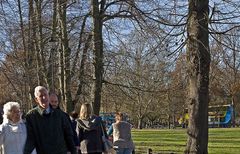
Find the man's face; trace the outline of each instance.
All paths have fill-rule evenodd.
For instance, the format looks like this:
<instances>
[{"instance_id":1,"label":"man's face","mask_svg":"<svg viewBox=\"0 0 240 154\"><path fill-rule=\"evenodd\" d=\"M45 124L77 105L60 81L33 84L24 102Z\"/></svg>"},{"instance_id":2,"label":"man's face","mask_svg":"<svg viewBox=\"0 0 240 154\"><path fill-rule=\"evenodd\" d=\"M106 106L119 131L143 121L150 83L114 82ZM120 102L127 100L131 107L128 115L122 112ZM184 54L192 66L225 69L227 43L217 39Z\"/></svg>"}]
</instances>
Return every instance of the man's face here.
<instances>
[{"instance_id":1,"label":"man's face","mask_svg":"<svg viewBox=\"0 0 240 154\"><path fill-rule=\"evenodd\" d=\"M58 97L55 95L50 95L50 103L51 105L55 110L58 106L59 102L58 101Z\"/></svg>"},{"instance_id":2,"label":"man's face","mask_svg":"<svg viewBox=\"0 0 240 154\"><path fill-rule=\"evenodd\" d=\"M37 95L35 99L37 103L38 103L41 108L46 109L49 107L49 96L47 91L45 90L40 90Z\"/></svg>"}]
</instances>

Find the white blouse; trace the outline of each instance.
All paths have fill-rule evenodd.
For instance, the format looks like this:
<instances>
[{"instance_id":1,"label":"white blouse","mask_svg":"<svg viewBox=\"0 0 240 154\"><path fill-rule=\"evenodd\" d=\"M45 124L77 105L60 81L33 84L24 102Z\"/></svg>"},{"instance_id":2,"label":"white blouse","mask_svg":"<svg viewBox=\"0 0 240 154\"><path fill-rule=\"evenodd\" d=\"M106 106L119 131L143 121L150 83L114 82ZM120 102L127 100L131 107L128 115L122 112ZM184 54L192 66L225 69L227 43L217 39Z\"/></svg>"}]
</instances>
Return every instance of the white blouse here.
<instances>
[{"instance_id":1,"label":"white blouse","mask_svg":"<svg viewBox=\"0 0 240 154\"><path fill-rule=\"evenodd\" d=\"M26 140L27 134L26 127L25 123L21 121L15 124L10 121L7 122L0 125L0 144L2 152L2 154L23 154L23 151Z\"/></svg>"}]
</instances>

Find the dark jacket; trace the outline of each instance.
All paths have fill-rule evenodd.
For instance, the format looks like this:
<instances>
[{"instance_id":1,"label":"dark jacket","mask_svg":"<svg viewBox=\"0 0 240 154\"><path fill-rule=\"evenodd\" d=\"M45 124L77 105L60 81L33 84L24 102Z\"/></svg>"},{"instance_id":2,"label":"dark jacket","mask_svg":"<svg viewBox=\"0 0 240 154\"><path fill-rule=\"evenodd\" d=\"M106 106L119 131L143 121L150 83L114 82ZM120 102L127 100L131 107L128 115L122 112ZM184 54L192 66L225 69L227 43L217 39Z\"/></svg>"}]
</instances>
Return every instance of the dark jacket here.
<instances>
[{"instance_id":1,"label":"dark jacket","mask_svg":"<svg viewBox=\"0 0 240 154\"><path fill-rule=\"evenodd\" d=\"M30 110L26 116L27 136L27 138L24 150L24 154L30 154L35 147L38 154L66 154L67 152L67 147L70 147L70 151L72 154L76 154L76 151L73 140L73 135L72 131L71 126L68 119L65 114L61 111L57 109L51 109L50 113L45 115L42 110L42 109L37 106L34 109Z\"/></svg>"},{"instance_id":2,"label":"dark jacket","mask_svg":"<svg viewBox=\"0 0 240 154\"><path fill-rule=\"evenodd\" d=\"M100 117L93 116L87 120L82 120L78 119L77 122L77 126L76 131L79 138L80 144L80 149L82 154L98 152L103 152L102 134L101 124L102 122Z\"/></svg>"},{"instance_id":3,"label":"dark jacket","mask_svg":"<svg viewBox=\"0 0 240 154\"><path fill-rule=\"evenodd\" d=\"M75 146L79 146L79 141L76 130L77 126L77 122L76 119L69 119L71 120L71 124L73 131L74 140Z\"/></svg>"},{"instance_id":4,"label":"dark jacket","mask_svg":"<svg viewBox=\"0 0 240 154\"><path fill-rule=\"evenodd\" d=\"M76 131L76 127L77 123L75 119L73 119L65 112L58 106L57 109L58 109L65 114L69 122L70 122L73 134L74 145L77 146L79 146L79 143ZM68 151L70 151L71 147L68 146Z\"/></svg>"}]
</instances>

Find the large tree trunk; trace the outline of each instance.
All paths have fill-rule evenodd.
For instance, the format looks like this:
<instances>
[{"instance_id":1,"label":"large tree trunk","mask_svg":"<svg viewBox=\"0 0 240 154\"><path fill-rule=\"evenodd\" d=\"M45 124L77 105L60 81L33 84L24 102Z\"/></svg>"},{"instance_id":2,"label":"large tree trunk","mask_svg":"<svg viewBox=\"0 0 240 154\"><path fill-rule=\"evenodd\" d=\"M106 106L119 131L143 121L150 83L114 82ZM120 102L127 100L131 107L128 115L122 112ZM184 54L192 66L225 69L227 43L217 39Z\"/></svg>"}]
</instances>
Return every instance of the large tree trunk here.
<instances>
[{"instance_id":1,"label":"large tree trunk","mask_svg":"<svg viewBox=\"0 0 240 154\"><path fill-rule=\"evenodd\" d=\"M94 78L93 88L92 92L93 100L93 110L94 114L98 115L100 110L101 96L102 87L103 67L103 43L102 32L103 22L101 12L99 8L99 2L95 0L92 0L91 2L92 7L93 25L93 43L94 61L94 66L95 70L93 78ZM101 4L102 7L105 4Z\"/></svg>"},{"instance_id":2,"label":"large tree trunk","mask_svg":"<svg viewBox=\"0 0 240 154\"><path fill-rule=\"evenodd\" d=\"M190 119L189 120L189 125L187 133L188 135L188 139L186 148L185 153L198 154L208 154L208 113L209 91L209 72L210 62L209 43L208 22L209 16L208 0L201 0L197 1L193 0L189 0L189 11L187 27L188 29L187 57L189 78L189 88L188 107Z\"/></svg>"}]
</instances>

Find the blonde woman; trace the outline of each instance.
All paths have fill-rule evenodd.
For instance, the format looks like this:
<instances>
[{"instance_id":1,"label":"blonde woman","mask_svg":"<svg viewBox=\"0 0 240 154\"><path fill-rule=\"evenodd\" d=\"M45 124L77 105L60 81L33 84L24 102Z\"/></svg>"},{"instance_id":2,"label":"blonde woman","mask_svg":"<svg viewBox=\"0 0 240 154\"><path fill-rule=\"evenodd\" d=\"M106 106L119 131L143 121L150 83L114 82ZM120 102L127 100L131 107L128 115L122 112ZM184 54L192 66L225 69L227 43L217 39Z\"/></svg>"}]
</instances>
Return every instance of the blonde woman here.
<instances>
[{"instance_id":1,"label":"blonde woman","mask_svg":"<svg viewBox=\"0 0 240 154\"><path fill-rule=\"evenodd\" d=\"M19 103L15 102L9 102L5 104L4 103L3 110L4 111L3 118L3 122L0 126L0 145L2 148L2 154L23 154L23 150L26 140L27 135L25 123L22 121L21 116L20 106ZM33 153L35 154L36 152L34 151Z\"/></svg>"},{"instance_id":2,"label":"blonde woman","mask_svg":"<svg viewBox=\"0 0 240 154\"><path fill-rule=\"evenodd\" d=\"M80 142L80 152L78 153L85 154L102 154L103 150L103 145L101 137L102 137L101 120L101 118L92 114L92 108L90 104L82 104L81 107L80 111L79 118L77 121L77 126L76 130L78 138Z\"/></svg>"}]
</instances>

